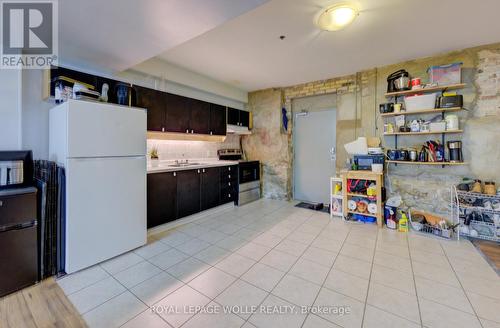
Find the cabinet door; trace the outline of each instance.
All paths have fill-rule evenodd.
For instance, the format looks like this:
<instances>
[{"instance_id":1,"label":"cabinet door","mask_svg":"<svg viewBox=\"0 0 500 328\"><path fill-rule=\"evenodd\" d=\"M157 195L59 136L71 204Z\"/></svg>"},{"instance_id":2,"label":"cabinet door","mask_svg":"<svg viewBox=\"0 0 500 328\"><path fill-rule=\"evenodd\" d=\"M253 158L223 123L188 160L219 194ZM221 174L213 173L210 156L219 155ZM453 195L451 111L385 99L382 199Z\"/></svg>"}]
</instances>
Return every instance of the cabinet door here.
<instances>
[{"instance_id":1,"label":"cabinet door","mask_svg":"<svg viewBox=\"0 0 500 328\"><path fill-rule=\"evenodd\" d=\"M166 93L166 114L165 127L167 132L180 132L185 133L189 130L190 112L190 99L182 96Z\"/></svg>"},{"instance_id":2,"label":"cabinet door","mask_svg":"<svg viewBox=\"0 0 500 328\"><path fill-rule=\"evenodd\" d=\"M191 99L190 114L190 132L197 134L209 134L210 112L210 103L194 99Z\"/></svg>"},{"instance_id":3,"label":"cabinet door","mask_svg":"<svg viewBox=\"0 0 500 328\"><path fill-rule=\"evenodd\" d=\"M138 86L134 87L136 96L132 104L137 107L146 108L147 110L147 131L162 131L165 126L165 97L164 93L156 90L151 89Z\"/></svg>"},{"instance_id":4,"label":"cabinet door","mask_svg":"<svg viewBox=\"0 0 500 328\"><path fill-rule=\"evenodd\" d=\"M228 108L228 124L235 125L239 125L240 121L240 114L238 109L230 108Z\"/></svg>"},{"instance_id":5,"label":"cabinet door","mask_svg":"<svg viewBox=\"0 0 500 328\"><path fill-rule=\"evenodd\" d=\"M166 172L162 173L147 174L147 227L150 228L176 219L177 205L176 198L177 200L177 182L176 173L172 172Z\"/></svg>"},{"instance_id":6,"label":"cabinet door","mask_svg":"<svg viewBox=\"0 0 500 328\"><path fill-rule=\"evenodd\" d=\"M177 199L178 217L180 218L196 213L200 211L200 184L201 170L187 170L178 172L177 177Z\"/></svg>"},{"instance_id":7,"label":"cabinet door","mask_svg":"<svg viewBox=\"0 0 500 328\"><path fill-rule=\"evenodd\" d=\"M211 104L210 113L210 130L209 134L214 135L226 135L227 123L227 112L226 107L221 105Z\"/></svg>"},{"instance_id":8,"label":"cabinet door","mask_svg":"<svg viewBox=\"0 0 500 328\"><path fill-rule=\"evenodd\" d=\"M246 111L241 111L240 109L240 126L242 126L249 127L250 119L250 113Z\"/></svg>"},{"instance_id":9,"label":"cabinet door","mask_svg":"<svg viewBox=\"0 0 500 328\"><path fill-rule=\"evenodd\" d=\"M208 168L202 169L201 180L201 210L204 210L218 206L220 203L220 170L217 166L212 168Z\"/></svg>"}]
</instances>

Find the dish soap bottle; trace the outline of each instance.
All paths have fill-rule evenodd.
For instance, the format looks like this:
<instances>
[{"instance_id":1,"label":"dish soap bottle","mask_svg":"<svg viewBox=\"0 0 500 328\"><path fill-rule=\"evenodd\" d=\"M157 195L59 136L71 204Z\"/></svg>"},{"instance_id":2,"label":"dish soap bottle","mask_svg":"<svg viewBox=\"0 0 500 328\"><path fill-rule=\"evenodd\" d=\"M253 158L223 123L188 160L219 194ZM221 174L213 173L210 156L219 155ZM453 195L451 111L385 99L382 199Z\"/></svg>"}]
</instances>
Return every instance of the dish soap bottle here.
<instances>
[{"instance_id":1,"label":"dish soap bottle","mask_svg":"<svg viewBox=\"0 0 500 328\"><path fill-rule=\"evenodd\" d=\"M408 219L405 213L403 212L401 212L401 218L399 220L399 232L408 232Z\"/></svg>"}]
</instances>

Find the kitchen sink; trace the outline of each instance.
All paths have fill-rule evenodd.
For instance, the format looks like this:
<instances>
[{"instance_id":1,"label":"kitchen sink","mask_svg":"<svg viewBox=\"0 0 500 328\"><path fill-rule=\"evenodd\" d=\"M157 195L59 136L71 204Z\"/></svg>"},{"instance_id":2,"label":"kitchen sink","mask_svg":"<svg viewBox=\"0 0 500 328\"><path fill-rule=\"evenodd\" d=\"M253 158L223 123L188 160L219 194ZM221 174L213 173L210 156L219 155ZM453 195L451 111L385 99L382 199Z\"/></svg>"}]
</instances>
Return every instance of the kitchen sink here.
<instances>
[{"instance_id":1,"label":"kitchen sink","mask_svg":"<svg viewBox=\"0 0 500 328\"><path fill-rule=\"evenodd\" d=\"M173 164L167 165L170 167L185 167L201 165L201 163L175 163L177 164Z\"/></svg>"}]
</instances>

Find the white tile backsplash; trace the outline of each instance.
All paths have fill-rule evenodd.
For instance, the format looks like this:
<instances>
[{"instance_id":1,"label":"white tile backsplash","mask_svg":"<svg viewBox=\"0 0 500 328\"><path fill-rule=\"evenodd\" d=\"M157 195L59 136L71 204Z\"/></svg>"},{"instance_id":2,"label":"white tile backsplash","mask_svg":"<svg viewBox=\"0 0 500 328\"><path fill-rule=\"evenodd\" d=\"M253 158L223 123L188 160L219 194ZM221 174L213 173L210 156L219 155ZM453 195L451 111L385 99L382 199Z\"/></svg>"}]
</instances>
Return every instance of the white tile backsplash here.
<instances>
[{"instance_id":1,"label":"white tile backsplash","mask_svg":"<svg viewBox=\"0 0 500 328\"><path fill-rule=\"evenodd\" d=\"M153 147L157 147L160 160L191 159L212 158L217 159L217 150L230 148L233 149L240 149L240 135L228 134L224 142L192 141L170 140L148 139L147 142L147 149L149 153Z\"/></svg>"}]
</instances>

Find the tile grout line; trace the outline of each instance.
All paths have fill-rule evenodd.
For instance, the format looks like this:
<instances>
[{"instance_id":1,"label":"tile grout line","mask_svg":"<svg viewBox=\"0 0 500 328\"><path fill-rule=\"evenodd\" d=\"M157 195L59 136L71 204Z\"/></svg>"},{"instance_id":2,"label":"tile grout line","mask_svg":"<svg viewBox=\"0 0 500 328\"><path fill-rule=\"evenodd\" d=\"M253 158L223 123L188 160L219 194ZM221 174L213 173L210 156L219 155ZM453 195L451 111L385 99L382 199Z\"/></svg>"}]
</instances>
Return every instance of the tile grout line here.
<instances>
[{"instance_id":1,"label":"tile grout line","mask_svg":"<svg viewBox=\"0 0 500 328\"><path fill-rule=\"evenodd\" d=\"M384 227L380 228L377 227L377 232L375 240L375 246L373 250L372 260L370 268L370 274L368 280L368 287L366 293L362 318L361 325L361 327L363 327L365 318L366 310L368 303L368 298L371 285L371 280L373 269L376 251L378 239L378 236L380 232L379 228L380 229L384 229L382 228Z\"/></svg>"},{"instance_id":2,"label":"tile grout line","mask_svg":"<svg viewBox=\"0 0 500 328\"><path fill-rule=\"evenodd\" d=\"M318 297L321 292L321 289L324 288L324 285L334 265L344 245L352 230L352 227L349 227L349 231L344 239L340 248L336 255L334 260L326 276L325 277L321 286L313 301L312 306L316 302ZM310 311L306 316L304 320L301 325L301 328L302 328L307 320L311 314ZM320 317L323 319L327 321L336 325L338 325L337 324L323 317Z\"/></svg>"},{"instance_id":3,"label":"tile grout line","mask_svg":"<svg viewBox=\"0 0 500 328\"><path fill-rule=\"evenodd\" d=\"M407 244L410 260L410 264L412 272L412 278L415 290L415 294L417 302L418 310L419 314L420 322L421 327L424 327L423 323L422 314L420 303L420 299L418 295L418 291L415 277L415 273L413 268L413 264L411 252L410 241L408 233L407 234Z\"/></svg>"},{"instance_id":4,"label":"tile grout line","mask_svg":"<svg viewBox=\"0 0 500 328\"><path fill-rule=\"evenodd\" d=\"M454 274L461 287L463 292L473 311L481 327L484 327L482 322L473 305L460 279L447 254L446 251L441 243L439 243L441 248L443 251L444 255L449 263ZM464 312L466 311L462 311L460 312Z\"/></svg>"},{"instance_id":5,"label":"tile grout line","mask_svg":"<svg viewBox=\"0 0 500 328\"><path fill-rule=\"evenodd\" d=\"M270 295L272 295L286 302L291 304L296 305L289 301L285 300L282 298L273 294L272 293L272 292L289 272L297 262L310 246L319 235L319 233L311 242L308 246L297 258L290 267L278 281L270 291L265 291L268 293L266 296L257 306L259 308L269 296ZM299 225L294 229L288 233L285 237L283 237L281 241L270 250L266 255L277 247L284 240L294 232L298 230L304 223L305 225L306 220L312 216L312 214L307 218ZM242 326L245 325L248 321L248 323L254 325L248 320L256 313L252 313L245 321ZM307 318L304 318L304 322L305 320ZM257 262L258 263L261 261Z\"/></svg>"}]
</instances>

